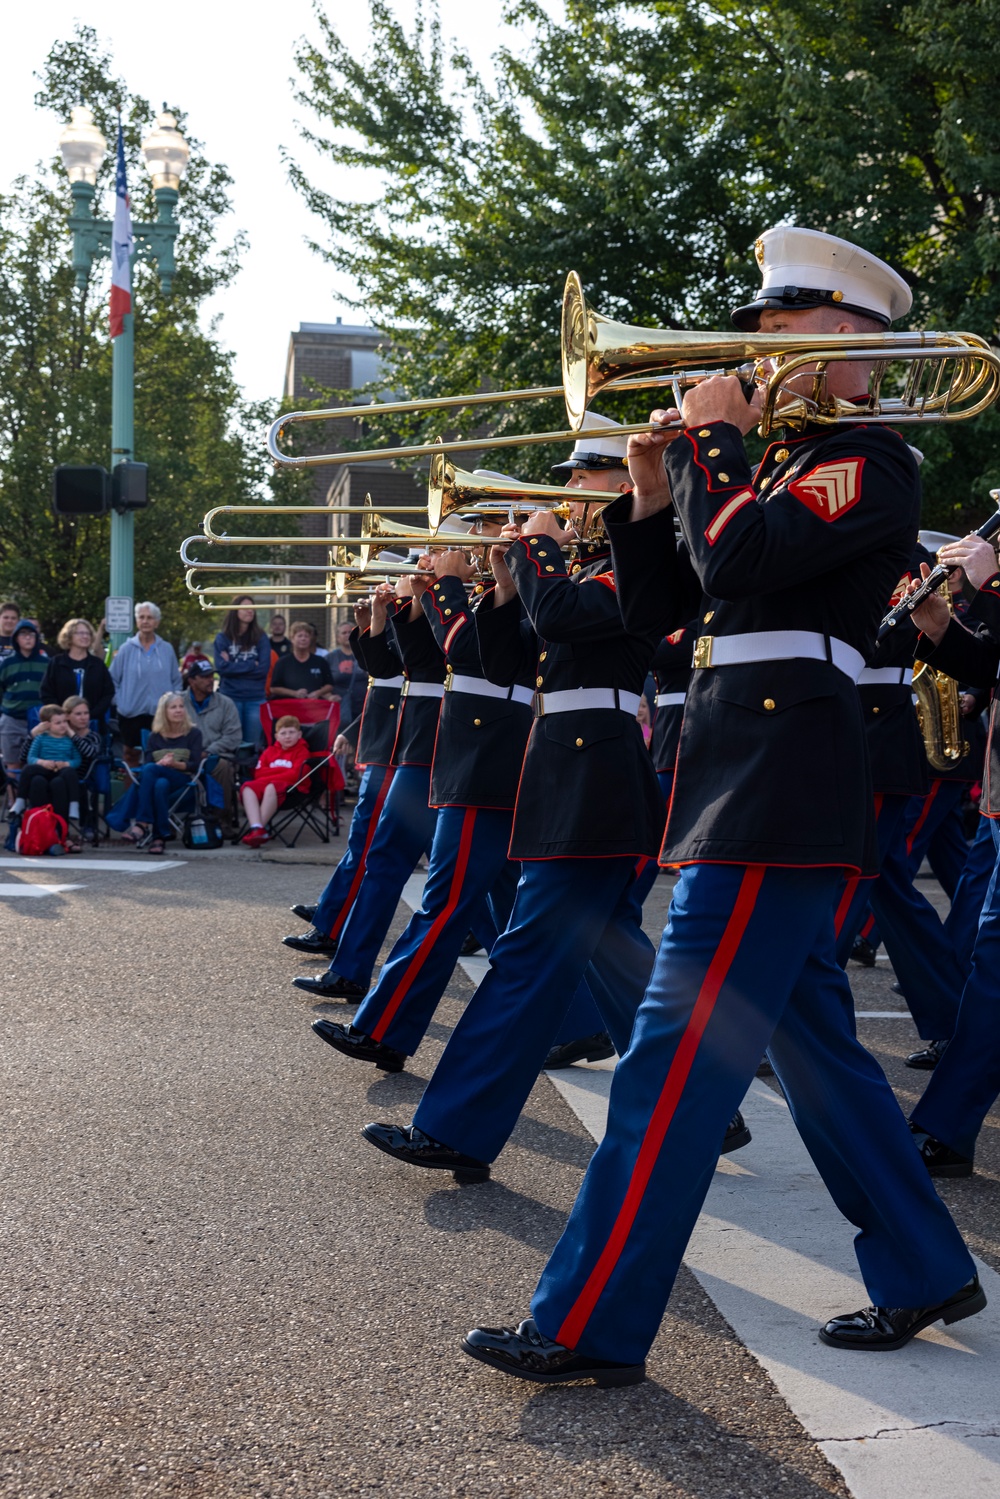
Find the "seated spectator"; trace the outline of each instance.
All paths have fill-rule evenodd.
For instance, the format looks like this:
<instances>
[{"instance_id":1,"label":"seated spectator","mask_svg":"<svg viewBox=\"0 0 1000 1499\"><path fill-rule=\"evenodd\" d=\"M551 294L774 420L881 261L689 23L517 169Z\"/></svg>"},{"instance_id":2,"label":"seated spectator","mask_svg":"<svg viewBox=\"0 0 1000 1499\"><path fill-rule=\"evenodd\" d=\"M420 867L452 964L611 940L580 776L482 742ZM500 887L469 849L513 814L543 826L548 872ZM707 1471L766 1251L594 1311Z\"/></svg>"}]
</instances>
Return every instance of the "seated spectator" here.
<instances>
[{"instance_id":1,"label":"seated spectator","mask_svg":"<svg viewBox=\"0 0 1000 1499\"><path fill-rule=\"evenodd\" d=\"M172 830L169 818L169 803L196 774L202 758L202 734L192 721L184 693L168 692L163 694L157 706L145 751L147 762L140 771L134 822L122 836L125 843L141 843L151 830L153 836L148 846L149 854L162 855Z\"/></svg>"},{"instance_id":2,"label":"seated spectator","mask_svg":"<svg viewBox=\"0 0 1000 1499\"><path fill-rule=\"evenodd\" d=\"M280 659L292 650L291 642L288 635L285 616L280 613L273 613L270 620L269 641L272 650Z\"/></svg>"},{"instance_id":3,"label":"seated spectator","mask_svg":"<svg viewBox=\"0 0 1000 1499\"><path fill-rule=\"evenodd\" d=\"M186 687L191 668L195 662L206 662L211 668L214 676L214 668L209 657L200 641L194 641L180 663L182 682Z\"/></svg>"},{"instance_id":4,"label":"seated spectator","mask_svg":"<svg viewBox=\"0 0 1000 1499\"><path fill-rule=\"evenodd\" d=\"M309 623L295 622L291 627L292 651L278 661L272 672L270 694L271 698L328 699L334 695L333 681L328 661L315 652L316 631Z\"/></svg>"},{"instance_id":5,"label":"seated spectator","mask_svg":"<svg viewBox=\"0 0 1000 1499\"><path fill-rule=\"evenodd\" d=\"M20 799L27 808L50 804L55 812L67 820L80 820L78 773L82 766L82 756L71 739L67 713L61 705L47 705L42 708L38 731L31 736L26 765L19 780ZM73 845L69 850L78 852L80 847Z\"/></svg>"},{"instance_id":6,"label":"seated spectator","mask_svg":"<svg viewBox=\"0 0 1000 1499\"><path fill-rule=\"evenodd\" d=\"M96 633L88 621L79 618L68 620L57 637L58 652L50 658L40 689L42 698L45 702L63 702L69 695L86 698L93 719L104 721L114 697L114 682L102 658L95 653Z\"/></svg>"},{"instance_id":7,"label":"seated spectator","mask_svg":"<svg viewBox=\"0 0 1000 1499\"><path fill-rule=\"evenodd\" d=\"M94 764L100 757L102 750L102 740L97 728L92 725L90 706L84 697L74 695L67 698L62 705L67 715L71 739L81 757L80 785L81 831L84 842L95 842L97 834L97 794L93 787L87 785L87 779Z\"/></svg>"},{"instance_id":8,"label":"seated spectator","mask_svg":"<svg viewBox=\"0 0 1000 1499\"><path fill-rule=\"evenodd\" d=\"M41 705L41 683L47 669L47 660L41 648L37 627L30 620L22 619L16 624L13 634L14 652L0 664L0 757L7 769L15 769L19 762L21 748L28 735L28 710Z\"/></svg>"},{"instance_id":9,"label":"seated spectator","mask_svg":"<svg viewBox=\"0 0 1000 1499\"><path fill-rule=\"evenodd\" d=\"M260 742L260 708L266 700L266 685L271 666L270 642L257 621L252 598L247 595L235 601L235 606L226 613L222 630L215 636L214 647L215 666L219 676L219 690L234 702L240 714L244 740L252 745Z\"/></svg>"},{"instance_id":10,"label":"seated spectator","mask_svg":"<svg viewBox=\"0 0 1000 1499\"><path fill-rule=\"evenodd\" d=\"M308 758L308 749L298 719L291 715L278 718L275 727L275 742L264 751L257 763L253 779L244 784L240 792L250 827L242 841L255 848L270 838L266 828L294 783L303 776Z\"/></svg>"},{"instance_id":11,"label":"seated spectator","mask_svg":"<svg viewBox=\"0 0 1000 1499\"><path fill-rule=\"evenodd\" d=\"M114 683L118 721L127 763L132 766L140 764L142 732L151 728L155 710L163 695L169 691L178 693L182 684L179 667L173 647L157 633L162 611L149 601L136 604L134 612L138 633L124 642L111 662L110 673Z\"/></svg>"},{"instance_id":12,"label":"seated spectator","mask_svg":"<svg viewBox=\"0 0 1000 1499\"><path fill-rule=\"evenodd\" d=\"M232 699L215 690L214 667L210 661L203 659L192 664L188 672L187 706L193 720L202 733L204 756L209 760L208 773L221 789L223 814L222 829L226 835L235 831L235 754L244 737L239 712Z\"/></svg>"},{"instance_id":13,"label":"seated spectator","mask_svg":"<svg viewBox=\"0 0 1000 1499\"><path fill-rule=\"evenodd\" d=\"M21 616L19 608L14 602L0 603L0 663L14 653L13 633Z\"/></svg>"}]
</instances>

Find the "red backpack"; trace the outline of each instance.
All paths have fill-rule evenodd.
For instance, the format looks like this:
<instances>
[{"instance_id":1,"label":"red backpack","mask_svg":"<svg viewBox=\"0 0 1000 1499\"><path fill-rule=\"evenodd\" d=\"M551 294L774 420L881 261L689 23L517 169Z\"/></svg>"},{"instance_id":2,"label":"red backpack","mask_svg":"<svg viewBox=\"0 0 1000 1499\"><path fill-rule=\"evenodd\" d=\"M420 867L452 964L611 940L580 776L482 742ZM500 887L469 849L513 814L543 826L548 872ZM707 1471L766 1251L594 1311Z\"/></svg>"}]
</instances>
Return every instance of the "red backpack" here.
<instances>
[{"instance_id":1,"label":"red backpack","mask_svg":"<svg viewBox=\"0 0 1000 1499\"><path fill-rule=\"evenodd\" d=\"M47 804L27 809L23 815L21 826L16 839L16 851L27 857L40 857L48 854L53 845L58 844L65 850L68 833L67 821L55 812L51 805Z\"/></svg>"}]
</instances>

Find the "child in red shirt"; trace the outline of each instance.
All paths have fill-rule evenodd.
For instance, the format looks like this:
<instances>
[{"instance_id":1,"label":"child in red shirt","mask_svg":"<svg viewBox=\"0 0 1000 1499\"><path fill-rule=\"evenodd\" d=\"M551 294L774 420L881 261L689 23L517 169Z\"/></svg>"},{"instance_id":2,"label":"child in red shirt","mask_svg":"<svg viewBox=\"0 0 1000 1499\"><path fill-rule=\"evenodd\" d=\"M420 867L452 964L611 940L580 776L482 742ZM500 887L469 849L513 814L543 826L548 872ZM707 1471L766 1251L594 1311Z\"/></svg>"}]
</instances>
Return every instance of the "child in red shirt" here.
<instances>
[{"instance_id":1,"label":"child in red shirt","mask_svg":"<svg viewBox=\"0 0 1000 1499\"><path fill-rule=\"evenodd\" d=\"M270 838L265 828L282 803L289 790L303 775L308 757L308 748L298 719L290 714L278 719L275 728L275 742L262 753L255 768L254 778L242 786L240 794L251 827L241 841L255 848Z\"/></svg>"}]
</instances>

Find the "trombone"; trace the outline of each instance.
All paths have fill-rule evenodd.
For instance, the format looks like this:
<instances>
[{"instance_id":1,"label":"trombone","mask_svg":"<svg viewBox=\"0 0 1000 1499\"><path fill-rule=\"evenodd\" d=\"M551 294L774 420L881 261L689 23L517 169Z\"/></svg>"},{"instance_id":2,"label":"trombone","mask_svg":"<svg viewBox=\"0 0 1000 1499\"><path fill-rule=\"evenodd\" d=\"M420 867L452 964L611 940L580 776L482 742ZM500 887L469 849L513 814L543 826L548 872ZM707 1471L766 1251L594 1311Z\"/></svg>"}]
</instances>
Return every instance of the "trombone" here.
<instances>
[{"instance_id":1,"label":"trombone","mask_svg":"<svg viewBox=\"0 0 1000 1499\"><path fill-rule=\"evenodd\" d=\"M578 274L570 271L564 290L561 341L563 385L525 389L288 413L272 423L266 443L274 463L293 468L324 465L339 466L369 458L383 461L473 450L484 451L524 444L553 443L606 435L606 431L586 429L586 411L599 390L632 392L668 386L679 409L685 389L716 373L734 373L761 390L760 435L767 436L775 425L800 427L807 422L930 423L970 419L1000 398L1000 359L983 338L968 333L880 332L844 334L755 334L668 330L619 323L589 308ZM279 444L291 427L317 421L349 420L554 398L563 395L569 427L565 430L310 455L288 455ZM831 361L854 361L874 366L868 399L862 406L826 396L825 369ZM889 366L898 361L908 366L901 394L883 396L882 389ZM808 395L785 388L803 374L812 379ZM619 436L649 431L656 425L648 422L620 427Z\"/></svg>"}]
</instances>

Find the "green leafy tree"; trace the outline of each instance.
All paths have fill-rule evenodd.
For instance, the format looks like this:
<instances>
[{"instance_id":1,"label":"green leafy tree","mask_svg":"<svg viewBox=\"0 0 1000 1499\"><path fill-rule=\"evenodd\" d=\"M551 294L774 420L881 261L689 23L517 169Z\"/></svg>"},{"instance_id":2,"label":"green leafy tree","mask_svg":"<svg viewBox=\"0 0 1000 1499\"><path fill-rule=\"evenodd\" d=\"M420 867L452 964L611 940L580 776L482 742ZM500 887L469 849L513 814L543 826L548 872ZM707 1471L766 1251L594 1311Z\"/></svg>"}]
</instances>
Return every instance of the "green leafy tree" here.
<instances>
[{"instance_id":1,"label":"green leafy tree","mask_svg":"<svg viewBox=\"0 0 1000 1499\"><path fill-rule=\"evenodd\" d=\"M82 295L74 286L67 221L69 196L64 175L54 161L31 177L20 177L0 200L0 592L15 596L51 633L69 616L100 617L107 588L109 518L71 518L51 512L51 471L61 462L109 464L112 348L108 335L109 262L97 261ZM269 411L243 402L233 376L230 353L198 321L204 299L230 283L238 270L243 237L221 238L231 182L225 167L209 161L201 144L193 140L190 165L181 190L176 276L171 297L163 297L153 268L137 262L132 290L136 319L135 456L148 464L152 506L136 515L136 596L159 602L169 634L214 632L217 616L201 613L185 588L177 549L184 536L196 533L204 513L214 505L260 503L268 498L263 430ZM109 143L115 140L119 111L123 120L133 217L152 220L156 208L138 144L156 113L144 99L129 95L91 29L78 26L71 40L54 45L42 70L36 102L65 120L72 106L86 99ZM97 201L106 203L114 174L112 150L101 167Z\"/></svg>"},{"instance_id":2,"label":"green leafy tree","mask_svg":"<svg viewBox=\"0 0 1000 1499\"><path fill-rule=\"evenodd\" d=\"M995 339L998 331L1000 136L993 95L1000 57L1000 0L955 5L939 0L844 0L834 15L826 0L727 0L696 5L673 0L566 0L564 17L552 19L536 0L511 0L506 16L524 35L524 47L496 54L497 86L488 88L460 48L446 43L433 11L406 33L383 0L371 0L371 45L365 56L352 56L328 15L318 11L316 40L299 47L300 99L312 112L306 138L338 164L377 175L377 193L342 202L321 191L293 164L292 177L327 230L317 249L361 288L358 303L392 340L385 384L414 396L558 383L558 301L565 271L579 269L595 309L627 322L664 327L728 326L728 310L753 284L751 246L762 227L786 220L845 234L896 264L914 285L914 324L968 329ZM928 519L956 528L985 509L987 488L1000 483L1000 422L993 414L968 425L920 428ZM561 425L559 410L522 403L501 416L499 428L521 432ZM608 397L602 408L621 417L638 413L649 398ZM550 453L528 448L517 456L518 471L541 473ZM410 421L405 430L427 436L435 423ZM466 428L484 414L461 413Z\"/></svg>"}]
</instances>

